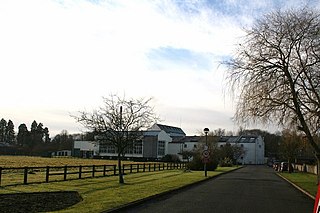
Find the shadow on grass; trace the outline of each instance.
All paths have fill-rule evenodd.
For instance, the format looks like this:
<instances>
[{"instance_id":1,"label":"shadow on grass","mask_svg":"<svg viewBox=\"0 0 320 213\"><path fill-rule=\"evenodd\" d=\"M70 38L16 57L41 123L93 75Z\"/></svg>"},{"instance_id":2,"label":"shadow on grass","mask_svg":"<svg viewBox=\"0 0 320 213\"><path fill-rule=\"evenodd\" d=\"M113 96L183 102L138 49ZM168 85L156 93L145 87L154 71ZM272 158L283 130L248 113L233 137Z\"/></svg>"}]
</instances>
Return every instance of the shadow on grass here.
<instances>
[{"instance_id":1,"label":"shadow on grass","mask_svg":"<svg viewBox=\"0 0 320 213\"><path fill-rule=\"evenodd\" d=\"M71 206L83 200L82 199L78 192L72 191L61 191L57 192L46 192L28 193L0 194L0 200L1 212L40 212L55 211L63 209Z\"/></svg>"}]
</instances>

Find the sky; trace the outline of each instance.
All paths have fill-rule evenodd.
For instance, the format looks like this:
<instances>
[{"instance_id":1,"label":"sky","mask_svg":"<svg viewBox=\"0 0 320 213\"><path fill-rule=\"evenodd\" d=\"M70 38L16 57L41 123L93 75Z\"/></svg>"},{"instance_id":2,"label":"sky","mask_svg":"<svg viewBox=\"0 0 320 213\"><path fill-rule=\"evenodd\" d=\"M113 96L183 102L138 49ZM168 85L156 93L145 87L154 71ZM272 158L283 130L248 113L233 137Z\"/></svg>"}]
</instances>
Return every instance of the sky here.
<instances>
[{"instance_id":1,"label":"sky","mask_svg":"<svg viewBox=\"0 0 320 213\"><path fill-rule=\"evenodd\" d=\"M273 10L309 6L315 8L320 8L320 1L275 0L146 0L0 0L0 117L14 122L16 129L23 122L30 128L33 119L40 122L54 135L66 130L70 133L78 133L86 130L70 116L84 110L89 112L103 105L102 97L107 97L111 94L133 98L153 98L151 104L161 119L162 124L180 127L189 135L199 134L206 126L211 130L220 128L236 132L240 127L231 120L235 111L236 97L231 97L226 84L226 67L220 63L234 55L237 46L245 34L243 29L250 28L257 18Z\"/></svg>"}]
</instances>

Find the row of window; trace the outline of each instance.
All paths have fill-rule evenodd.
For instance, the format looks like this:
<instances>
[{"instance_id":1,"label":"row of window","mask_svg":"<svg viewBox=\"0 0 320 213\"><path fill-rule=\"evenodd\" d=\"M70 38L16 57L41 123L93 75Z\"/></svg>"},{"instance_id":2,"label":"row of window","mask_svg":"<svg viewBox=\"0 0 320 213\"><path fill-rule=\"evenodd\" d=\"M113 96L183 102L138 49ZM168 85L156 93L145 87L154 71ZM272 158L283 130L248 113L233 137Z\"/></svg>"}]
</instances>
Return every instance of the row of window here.
<instances>
[{"instance_id":1,"label":"row of window","mask_svg":"<svg viewBox=\"0 0 320 213\"><path fill-rule=\"evenodd\" d=\"M127 154L143 154L143 148L142 141L138 141L132 146L134 147L128 147L125 152ZM116 153L116 149L114 145L110 145L102 144L104 145L100 145L100 150L99 148L100 153L105 153L114 154ZM165 146L166 142L164 141L158 141L158 145L157 154L161 156L161 155L164 156L165 154Z\"/></svg>"},{"instance_id":2,"label":"row of window","mask_svg":"<svg viewBox=\"0 0 320 213\"><path fill-rule=\"evenodd\" d=\"M188 144L184 144L184 148L188 148ZM195 144L194 143L193 148L197 148L197 145Z\"/></svg>"},{"instance_id":3,"label":"row of window","mask_svg":"<svg viewBox=\"0 0 320 213\"><path fill-rule=\"evenodd\" d=\"M127 154L142 154L142 149L143 151L142 145L142 141L137 141L132 147L128 147L125 152ZM99 149L100 153L107 153L114 154L116 153L116 149L114 145L110 145L102 144Z\"/></svg>"}]
</instances>

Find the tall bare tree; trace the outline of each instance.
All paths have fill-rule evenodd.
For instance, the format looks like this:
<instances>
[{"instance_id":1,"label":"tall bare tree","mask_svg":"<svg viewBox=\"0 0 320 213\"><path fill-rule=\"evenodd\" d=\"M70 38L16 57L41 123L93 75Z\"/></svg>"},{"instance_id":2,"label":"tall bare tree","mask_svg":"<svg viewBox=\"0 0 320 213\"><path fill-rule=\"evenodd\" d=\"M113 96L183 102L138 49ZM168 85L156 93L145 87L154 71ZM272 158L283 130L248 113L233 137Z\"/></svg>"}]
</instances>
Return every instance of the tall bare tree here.
<instances>
[{"instance_id":1,"label":"tall bare tree","mask_svg":"<svg viewBox=\"0 0 320 213\"><path fill-rule=\"evenodd\" d=\"M81 111L79 116L74 116L78 122L88 129L95 132L100 144L104 144L114 146L116 150L118 159L119 183L124 183L121 163L122 159L125 155L126 150L130 147L143 136L142 131L149 127L158 120L153 108L150 104L151 99L127 99L124 97L120 97L116 95L111 95L102 99L104 99L104 106L92 112Z\"/></svg>"},{"instance_id":2,"label":"tall bare tree","mask_svg":"<svg viewBox=\"0 0 320 213\"><path fill-rule=\"evenodd\" d=\"M283 156L288 162L288 171L291 172L292 172L293 168L292 168L291 164L298 155L300 150L302 149L304 144L303 144L301 135L298 135L296 131L291 130L287 129L284 129L282 132L282 141L280 146L282 158Z\"/></svg>"},{"instance_id":3,"label":"tall bare tree","mask_svg":"<svg viewBox=\"0 0 320 213\"><path fill-rule=\"evenodd\" d=\"M228 78L230 81L230 88L240 94L239 97L235 117L239 122L257 121L261 121L266 123L275 121L279 124L285 127L295 127L304 132L308 141L313 148L318 162L318 168L320 164L320 149L314 138L320 127L320 25L320 16L319 12L308 8L303 9L272 12L257 20L251 29L246 30L246 35L244 40L239 47L236 56L225 64L229 66Z\"/></svg>"}]
</instances>

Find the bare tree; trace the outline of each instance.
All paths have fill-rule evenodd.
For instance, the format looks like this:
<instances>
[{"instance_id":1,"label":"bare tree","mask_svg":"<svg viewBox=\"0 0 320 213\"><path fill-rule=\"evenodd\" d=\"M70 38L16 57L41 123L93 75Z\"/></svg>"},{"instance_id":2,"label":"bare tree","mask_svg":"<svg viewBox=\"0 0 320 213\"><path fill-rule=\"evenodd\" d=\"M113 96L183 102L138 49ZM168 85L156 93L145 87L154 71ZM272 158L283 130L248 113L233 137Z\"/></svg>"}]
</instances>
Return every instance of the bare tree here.
<instances>
[{"instance_id":1,"label":"bare tree","mask_svg":"<svg viewBox=\"0 0 320 213\"><path fill-rule=\"evenodd\" d=\"M245 39L240 46L235 57L226 63L229 67L228 78L230 81L230 88L237 93L240 93L235 117L240 123L260 121L267 123L270 121L275 122L282 126L290 128L295 127L304 132L308 141L313 148L319 165L320 159L320 148L315 142L314 137L319 130L320 124L320 74L319 70L320 66L320 16L319 12L306 8L298 10L277 11L268 14L255 22L254 26L246 31Z\"/></svg>"},{"instance_id":2,"label":"bare tree","mask_svg":"<svg viewBox=\"0 0 320 213\"><path fill-rule=\"evenodd\" d=\"M298 155L303 146L302 137L299 135L298 135L296 131L288 130L290 129L286 129L282 131L282 141L280 147L281 151L281 155L288 161L288 171L291 172L293 171L292 164L294 160Z\"/></svg>"},{"instance_id":3,"label":"bare tree","mask_svg":"<svg viewBox=\"0 0 320 213\"><path fill-rule=\"evenodd\" d=\"M133 146L135 142L139 140L143 136L142 131L149 127L158 120L157 116L155 115L154 110L149 104L152 99L130 99L122 98L116 95L110 95L110 97L104 98L104 106L92 112L81 111L79 116L72 116L81 124L88 129L95 132L97 140L99 140L100 144L110 145L115 147L117 153L119 177L119 183L124 183L121 163L122 159L125 155L127 149Z\"/></svg>"}]
</instances>

